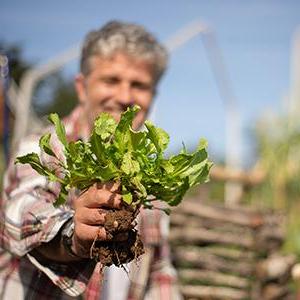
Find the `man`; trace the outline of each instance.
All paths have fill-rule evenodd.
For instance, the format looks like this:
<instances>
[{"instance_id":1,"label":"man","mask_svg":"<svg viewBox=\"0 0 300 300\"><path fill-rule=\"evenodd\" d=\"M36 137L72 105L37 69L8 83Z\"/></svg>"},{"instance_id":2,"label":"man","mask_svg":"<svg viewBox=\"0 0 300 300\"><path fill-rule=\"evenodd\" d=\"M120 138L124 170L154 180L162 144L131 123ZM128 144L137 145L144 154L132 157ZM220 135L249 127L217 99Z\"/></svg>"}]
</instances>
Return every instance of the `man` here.
<instances>
[{"instance_id":1,"label":"man","mask_svg":"<svg viewBox=\"0 0 300 300\"><path fill-rule=\"evenodd\" d=\"M150 299L174 299L170 287L175 277L169 261L166 237L160 234L160 212L148 213L143 211L140 225L147 252L142 258L140 267L132 266L129 275L135 277L130 280L123 270L110 267L103 281L99 277L99 266L90 257L90 249L96 236L104 242L107 238L103 225L107 207L119 209L122 201L118 186L113 183L94 185L82 194L72 193L67 206L56 208L52 205L59 189L58 184L51 184L37 174L27 165L12 165L6 175L2 207L2 251L0 263L2 299L66 299L83 296L87 299L140 299L144 297ZM88 139L95 117L102 111L108 112L117 120L127 107L137 104L142 107L134 121L134 128L140 127L147 116L160 78L164 72L167 62L167 51L157 42L155 38L140 26L118 22L111 22L98 30L88 34L83 45L80 64L80 73L76 78L75 83L80 105L64 120L69 140ZM39 152L37 136L29 136L20 146L19 155L31 152ZM58 155L62 155L61 146L55 137L52 141ZM155 290L155 286L164 287Z\"/></svg>"}]
</instances>

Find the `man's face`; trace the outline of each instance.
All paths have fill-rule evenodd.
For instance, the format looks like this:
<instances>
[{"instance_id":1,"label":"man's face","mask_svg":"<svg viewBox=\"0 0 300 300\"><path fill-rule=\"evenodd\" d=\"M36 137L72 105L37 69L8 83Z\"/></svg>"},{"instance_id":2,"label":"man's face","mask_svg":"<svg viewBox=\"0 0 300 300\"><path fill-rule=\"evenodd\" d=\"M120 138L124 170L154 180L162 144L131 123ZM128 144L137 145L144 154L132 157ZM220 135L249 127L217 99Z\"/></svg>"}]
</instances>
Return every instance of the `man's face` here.
<instances>
[{"instance_id":1,"label":"man's face","mask_svg":"<svg viewBox=\"0 0 300 300\"><path fill-rule=\"evenodd\" d=\"M145 119L154 95L154 80L150 64L140 60L135 60L124 54L119 53L110 58L103 58L95 56L90 59L91 72L85 76L81 74L76 78L76 87L80 102L84 105L87 116L91 125L96 117L102 112L109 112L118 122L122 112L129 106L136 104L140 106L141 108L134 121L133 126L136 130L140 126Z\"/></svg>"}]
</instances>

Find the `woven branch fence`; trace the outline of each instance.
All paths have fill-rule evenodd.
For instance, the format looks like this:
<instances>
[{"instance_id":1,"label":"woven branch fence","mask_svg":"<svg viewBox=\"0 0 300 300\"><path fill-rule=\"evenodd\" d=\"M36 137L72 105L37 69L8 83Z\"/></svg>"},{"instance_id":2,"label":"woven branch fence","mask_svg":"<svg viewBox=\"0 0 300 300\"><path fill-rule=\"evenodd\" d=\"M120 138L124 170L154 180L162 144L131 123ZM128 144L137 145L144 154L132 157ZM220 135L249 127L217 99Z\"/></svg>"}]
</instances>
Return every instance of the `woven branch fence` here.
<instances>
[{"instance_id":1,"label":"woven branch fence","mask_svg":"<svg viewBox=\"0 0 300 300\"><path fill-rule=\"evenodd\" d=\"M284 226L285 222L284 216L277 213L256 211L243 207L230 208L220 205L205 204L196 199L187 199L171 213L170 239L174 263L177 269L181 291L185 299L227 299L234 300L251 299L256 300L295 299L289 287L291 270L297 259L292 255L283 255L280 250L285 238Z\"/></svg>"}]
</instances>

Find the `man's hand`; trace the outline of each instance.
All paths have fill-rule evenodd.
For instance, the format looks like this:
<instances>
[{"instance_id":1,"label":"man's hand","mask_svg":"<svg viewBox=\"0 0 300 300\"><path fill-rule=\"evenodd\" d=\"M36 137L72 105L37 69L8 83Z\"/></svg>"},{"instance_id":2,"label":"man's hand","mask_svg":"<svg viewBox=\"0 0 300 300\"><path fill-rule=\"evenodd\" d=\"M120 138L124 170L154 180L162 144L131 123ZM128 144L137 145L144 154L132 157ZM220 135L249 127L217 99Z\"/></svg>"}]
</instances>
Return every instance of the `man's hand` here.
<instances>
[{"instance_id":1,"label":"man's hand","mask_svg":"<svg viewBox=\"0 0 300 300\"><path fill-rule=\"evenodd\" d=\"M107 235L103 226L105 221L105 217L108 209L120 209L122 205L122 196L119 194L120 190L120 184L110 182L103 184L95 184L77 198L74 202L74 211L75 209L74 219L75 227L74 232L72 249L77 256L88 258L90 254L90 249L95 239L105 241L108 239Z\"/></svg>"},{"instance_id":2,"label":"man's hand","mask_svg":"<svg viewBox=\"0 0 300 300\"><path fill-rule=\"evenodd\" d=\"M104 184L97 183L92 186L78 197L78 198L74 200L74 221L75 225L73 237L72 250L79 258L70 255L62 243L60 234L51 241L42 245L34 250L32 254L36 256L42 255L45 258L61 262L67 262L90 257L90 249L95 239L105 241L108 239L103 225L105 221L105 216L110 209L120 209L122 205L122 197L120 194L120 184L109 182Z\"/></svg>"}]
</instances>

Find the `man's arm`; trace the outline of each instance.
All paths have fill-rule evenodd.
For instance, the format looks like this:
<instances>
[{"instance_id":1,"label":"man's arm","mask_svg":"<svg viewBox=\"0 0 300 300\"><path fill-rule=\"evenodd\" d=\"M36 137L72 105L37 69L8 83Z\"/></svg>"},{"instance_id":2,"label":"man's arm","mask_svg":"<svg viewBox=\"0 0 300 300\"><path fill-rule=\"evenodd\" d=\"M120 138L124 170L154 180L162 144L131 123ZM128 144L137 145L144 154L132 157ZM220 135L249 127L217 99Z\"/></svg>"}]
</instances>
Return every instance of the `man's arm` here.
<instances>
[{"instance_id":1,"label":"man's arm","mask_svg":"<svg viewBox=\"0 0 300 300\"><path fill-rule=\"evenodd\" d=\"M105 184L95 184L92 186L74 201L74 215L62 228L55 237L54 239L47 243L44 243L36 249L45 258L59 262L63 262L78 261L84 259L90 258L90 249L95 239L105 241L107 238L105 230L103 226L105 221L105 216L108 209L119 209L122 202L121 194L118 194L119 188L119 184L107 183ZM74 225L74 229L70 238L70 243L69 248L64 241L64 226L70 225Z\"/></svg>"},{"instance_id":2,"label":"man's arm","mask_svg":"<svg viewBox=\"0 0 300 300\"><path fill-rule=\"evenodd\" d=\"M71 250L67 248L63 240L64 236L63 238L62 232L66 229L64 228L69 225L69 222L73 222L72 218L64 224L61 229L54 238L50 241L46 243L41 244L40 246L31 251L32 255L37 258L41 260L45 258L49 260L55 261L59 263L65 263L84 260L84 258L76 255L72 250L73 246L74 245L70 244Z\"/></svg>"},{"instance_id":3,"label":"man's arm","mask_svg":"<svg viewBox=\"0 0 300 300\"><path fill-rule=\"evenodd\" d=\"M5 175L5 179L1 207L2 226L1 231L1 246L16 257L27 257L34 265L48 276L51 281L70 295L75 296L83 292L93 271L95 261L89 259L89 250L93 240L97 234L100 239L105 240L105 230L99 228L103 222L105 214L103 210L113 207L118 207L117 195L113 195L114 191L107 191L108 187L93 187L81 195L77 199L73 199L74 207L67 205L56 207L52 206L59 192L59 185L50 183L28 165L19 164L15 166L13 160ZM61 238L61 231L66 222L73 216L75 224L72 249L80 257L79 261L69 255L63 246ZM40 153L38 144L39 136L26 137L26 143L21 144L18 156L33 152ZM55 151L62 152L58 145ZM72 205L72 199L68 202ZM73 261L71 265L67 263Z\"/></svg>"},{"instance_id":4,"label":"man's arm","mask_svg":"<svg viewBox=\"0 0 300 300\"><path fill-rule=\"evenodd\" d=\"M54 202L59 190L59 186L49 184L45 177L41 176L28 165L19 164L15 165L13 160L12 160L5 174L1 207L1 211L4 237L3 242L3 247L16 256L23 256L27 253L41 244L46 243L52 240L66 221L71 217L73 213L71 207L64 206L64 207L55 208L52 203ZM35 152L39 153L38 137L33 135L26 138L26 144L25 142L20 145L20 152L16 155L22 155L31 152Z\"/></svg>"}]
</instances>

